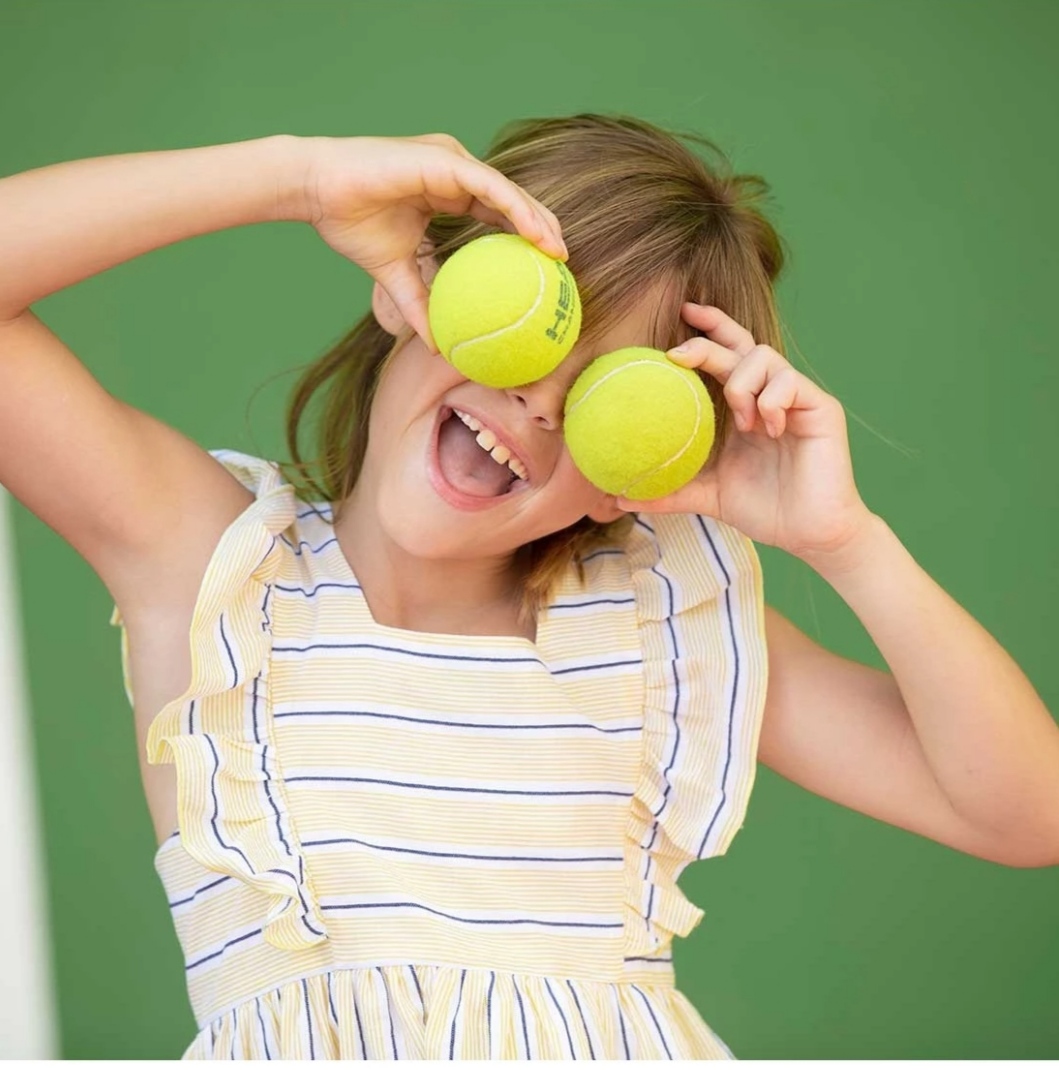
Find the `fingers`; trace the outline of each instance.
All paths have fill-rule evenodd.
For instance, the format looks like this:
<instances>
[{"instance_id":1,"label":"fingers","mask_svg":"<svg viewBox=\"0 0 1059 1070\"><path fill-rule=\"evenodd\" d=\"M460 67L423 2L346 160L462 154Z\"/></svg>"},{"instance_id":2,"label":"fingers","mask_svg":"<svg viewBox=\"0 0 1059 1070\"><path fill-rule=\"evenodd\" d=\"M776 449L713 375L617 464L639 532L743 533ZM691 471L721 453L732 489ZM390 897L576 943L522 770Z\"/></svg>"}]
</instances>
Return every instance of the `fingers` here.
<instances>
[{"instance_id":1,"label":"fingers","mask_svg":"<svg viewBox=\"0 0 1059 1070\"><path fill-rule=\"evenodd\" d=\"M536 244L545 252L554 257L566 259L568 254L557 218L545 207L495 169L472 158L457 161L455 171L461 186L475 197L482 207L499 212L513 223L519 234Z\"/></svg>"},{"instance_id":2,"label":"fingers","mask_svg":"<svg viewBox=\"0 0 1059 1070\"><path fill-rule=\"evenodd\" d=\"M667 352L667 356L683 366L691 368L701 368L724 384L744 357L720 343L704 337L694 337Z\"/></svg>"},{"instance_id":3,"label":"fingers","mask_svg":"<svg viewBox=\"0 0 1059 1070\"><path fill-rule=\"evenodd\" d=\"M766 432L771 438L778 438L786 428L787 418L787 410L794 408L798 397L801 376L789 365L777 372L760 391L752 402L763 419Z\"/></svg>"},{"instance_id":4,"label":"fingers","mask_svg":"<svg viewBox=\"0 0 1059 1070\"><path fill-rule=\"evenodd\" d=\"M715 475L709 472L703 472L683 487L672 493L660 498L649 500L635 500L619 497L616 500L618 507L630 512L638 512L660 514L683 513L714 516L719 512L718 484Z\"/></svg>"},{"instance_id":5,"label":"fingers","mask_svg":"<svg viewBox=\"0 0 1059 1070\"><path fill-rule=\"evenodd\" d=\"M756 344L751 332L718 308L687 302L682 306L682 315L687 323L706 333L710 338L742 355L746 355Z\"/></svg>"},{"instance_id":6,"label":"fingers","mask_svg":"<svg viewBox=\"0 0 1059 1070\"><path fill-rule=\"evenodd\" d=\"M750 332L718 308L687 303L682 310L686 322L706 332L710 337L695 337L670 351L669 356L682 365L703 370L724 385L724 396L732 412L737 430L751 432L760 413L766 434L776 439L786 430L788 410L820 403L823 392L793 368L785 358L770 346L756 344Z\"/></svg>"},{"instance_id":7,"label":"fingers","mask_svg":"<svg viewBox=\"0 0 1059 1070\"><path fill-rule=\"evenodd\" d=\"M518 231L514 223L501 212L489 207L474 199L466 213L478 220L487 224L498 227L510 233Z\"/></svg>"},{"instance_id":8,"label":"fingers","mask_svg":"<svg viewBox=\"0 0 1059 1070\"><path fill-rule=\"evenodd\" d=\"M557 217L542 204L496 169L478 159L456 138L446 133L432 133L409 139L429 144L456 154L460 159L455 171L460 187L475 198L462 211L484 222L518 232L553 256L566 260L568 254Z\"/></svg>"},{"instance_id":9,"label":"fingers","mask_svg":"<svg viewBox=\"0 0 1059 1070\"><path fill-rule=\"evenodd\" d=\"M423 340L430 352L435 354L439 352L430 330L428 315L428 292L415 259L384 265L372 274L386 291L405 320Z\"/></svg>"}]
</instances>

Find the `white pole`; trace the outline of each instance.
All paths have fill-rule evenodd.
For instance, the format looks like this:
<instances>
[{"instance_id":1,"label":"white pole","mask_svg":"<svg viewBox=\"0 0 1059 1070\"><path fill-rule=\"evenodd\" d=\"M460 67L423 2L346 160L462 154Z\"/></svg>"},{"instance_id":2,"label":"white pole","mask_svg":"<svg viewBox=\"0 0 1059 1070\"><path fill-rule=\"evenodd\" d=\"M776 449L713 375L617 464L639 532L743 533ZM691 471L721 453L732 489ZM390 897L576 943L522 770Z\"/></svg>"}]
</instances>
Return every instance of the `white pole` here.
<instances>
[{"instance_id":1,"label":"white pole","mask_svg":"<svg viewBox=\"0 0 1059 1070\"><path fill-rule=\"evenodd\" d=\"M59 1050L50 956L41 829L33 757L28 688L25 680L21 623L8 492L0 485L0 842L3 846L5 879L0 882L0 1029L0 1059L55 1059Z\"/></svg>"}]
</instances>

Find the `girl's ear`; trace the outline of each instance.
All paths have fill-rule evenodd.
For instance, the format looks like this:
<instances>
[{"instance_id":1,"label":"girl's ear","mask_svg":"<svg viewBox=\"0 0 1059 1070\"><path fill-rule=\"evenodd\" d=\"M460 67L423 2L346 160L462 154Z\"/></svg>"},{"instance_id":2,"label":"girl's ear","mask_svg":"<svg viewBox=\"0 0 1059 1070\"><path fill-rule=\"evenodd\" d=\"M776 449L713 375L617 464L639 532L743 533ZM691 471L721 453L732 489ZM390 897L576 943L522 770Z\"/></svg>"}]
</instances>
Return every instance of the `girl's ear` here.
<instances>
[{"instance_id":1,"label":"girl's ear","mask_svg":"<svg viewBox=\"0 0 1059 1070\"><path fill-rule=\"evenodd\" d=\"M406 321L388 294L379 283L374 282L372 292L372 312L379 325L389 334L396 336L407 326ZM429 287L438 269L433 257L434 245L425 238L417 251L416 257L420 272L425 284Z\"/></svg>"},{"instance_id":2,"label":"girl's ear","mask_svg":"<svg viewBox=\"0 0 1059 1070\"><path fill-rule=\"evenodd\" d=\"M406 325L404 318L384 288L377 281L373 283L372 294L372 312L380 327L389 334L396 337Z\"/></svg>"},{"instance_id":3,"label":"girl's ear","mask_svg":"<svg viewBox=\"0 0 1059 1070\"><path fill-rule=\"evenodd\" d=\"M615 496L607 495L587 515L591 520L604 524L612 522L624 516L628 515L627 511L617 506Z\"/></svg>"}]
</instances>

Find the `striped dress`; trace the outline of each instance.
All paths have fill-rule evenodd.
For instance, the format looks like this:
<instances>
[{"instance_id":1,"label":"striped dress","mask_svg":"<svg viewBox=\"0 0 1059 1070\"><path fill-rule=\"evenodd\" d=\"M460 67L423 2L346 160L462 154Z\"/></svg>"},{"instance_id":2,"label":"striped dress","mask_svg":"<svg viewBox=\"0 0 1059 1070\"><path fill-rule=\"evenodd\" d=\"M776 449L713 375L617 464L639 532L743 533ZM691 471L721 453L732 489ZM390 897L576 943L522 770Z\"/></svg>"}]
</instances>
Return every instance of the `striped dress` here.
<instances>
[{"instance_id":1,"label":"striped dress","mask_svg":"<svg viewBox=\"0 0 1059 1070\"><path fill-rule=\"evenodd\" d=\"M703 916L675 884L688 862L723 853L742 824L754 778L767 675L761 568L752 542L737 530L706 517L641 517L623 547L598 550L586 558L583 587L571 569L539 617L537 638L424 634L377 624L333 532L330 505L299 501L274 464L220 449L214 454L256 497L223 534L205 573L190 628L191 682L185 693L162 708L149 728L148 759L177 766L179 826L155 857L185 959L187 987L199 1029L184 1058L381 1059L730 1059L735 1057L674 985L671 938L686 935ZM129 700L128 636L115 606Z\"/></svg>"}]
</instances>

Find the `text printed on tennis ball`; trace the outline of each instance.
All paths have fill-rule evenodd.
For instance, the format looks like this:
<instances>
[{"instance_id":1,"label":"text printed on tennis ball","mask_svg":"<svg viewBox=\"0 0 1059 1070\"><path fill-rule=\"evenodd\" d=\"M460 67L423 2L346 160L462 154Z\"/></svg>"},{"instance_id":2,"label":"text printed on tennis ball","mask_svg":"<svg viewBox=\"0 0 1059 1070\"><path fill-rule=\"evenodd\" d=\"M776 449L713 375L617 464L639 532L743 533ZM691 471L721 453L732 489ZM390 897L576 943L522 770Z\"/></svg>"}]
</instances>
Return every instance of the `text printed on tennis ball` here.
<instances>
[{"instance_id":1,"label":"text printed on tennis ball","mask_svg":"<svg viewBox=\"0 0 1059 1070\"><path fill-rule=\"evenodd\" d=\"M545 335L557 344L562 345L570 326L571 320L571 310L574 298L574 284L572 276L565 264L560 261L553 261L559 272L560 279L559 288L554 315L554 323L545 330Z\"/></svg>"}]
</instances>

